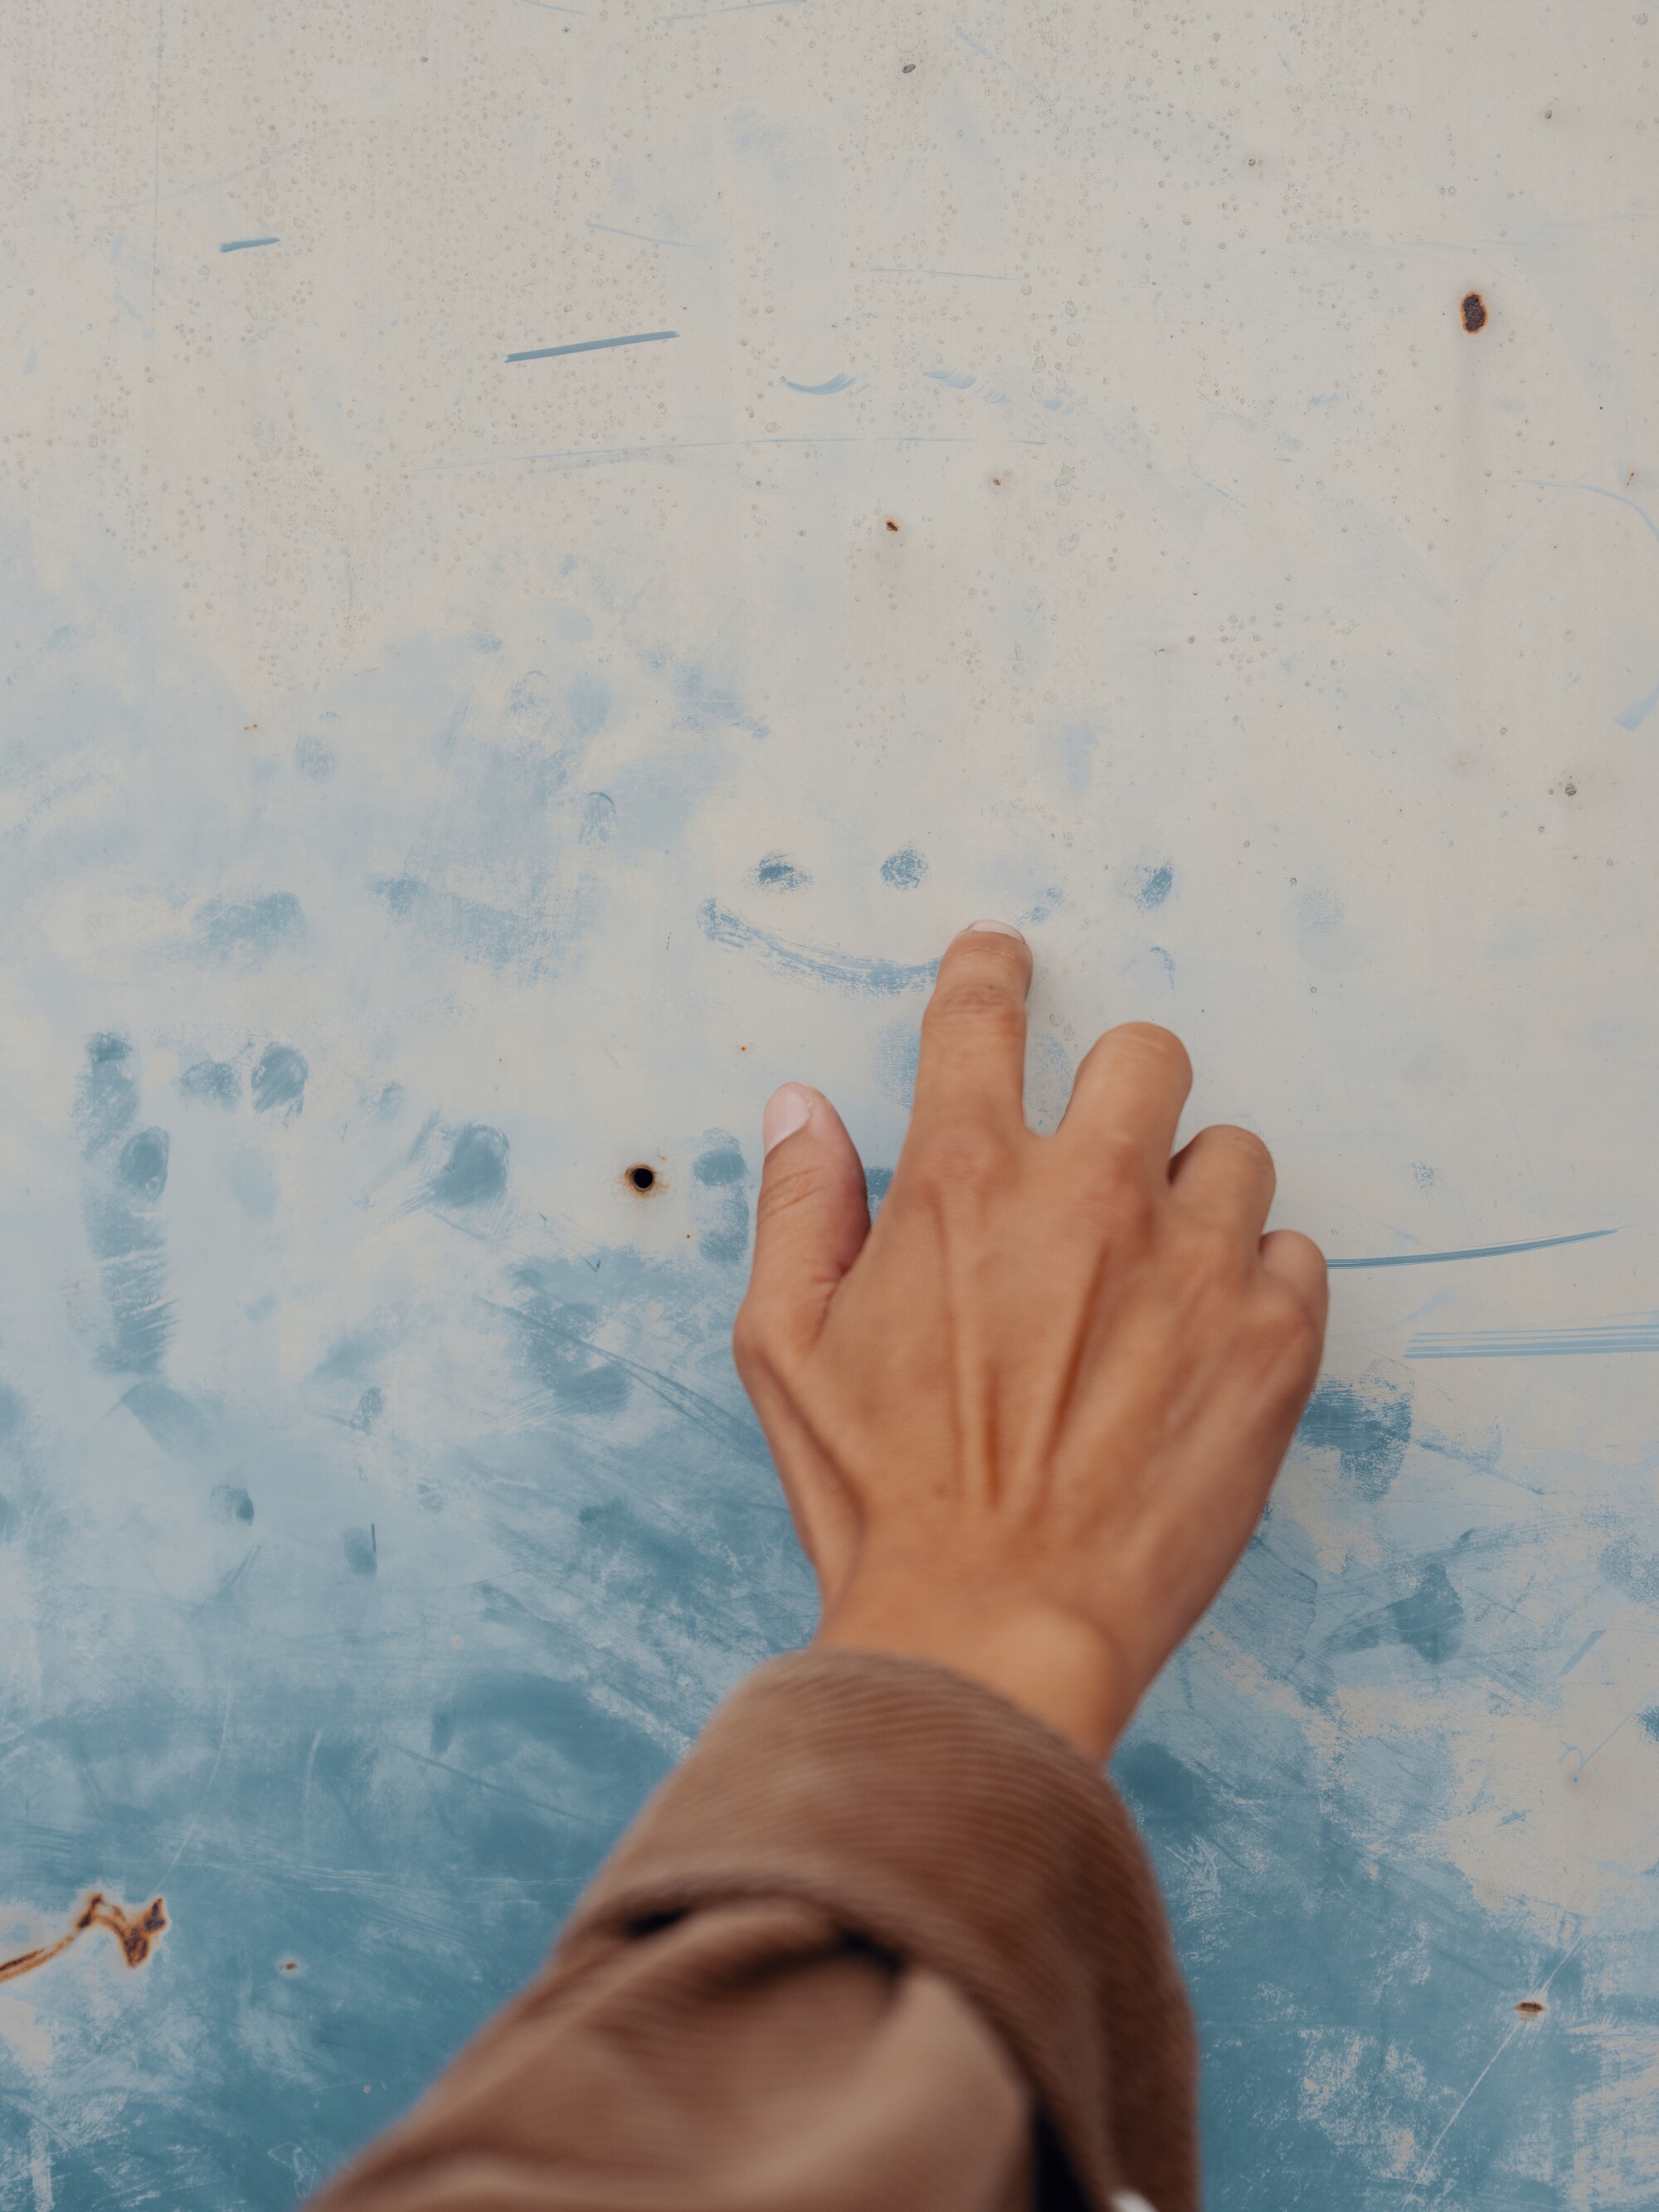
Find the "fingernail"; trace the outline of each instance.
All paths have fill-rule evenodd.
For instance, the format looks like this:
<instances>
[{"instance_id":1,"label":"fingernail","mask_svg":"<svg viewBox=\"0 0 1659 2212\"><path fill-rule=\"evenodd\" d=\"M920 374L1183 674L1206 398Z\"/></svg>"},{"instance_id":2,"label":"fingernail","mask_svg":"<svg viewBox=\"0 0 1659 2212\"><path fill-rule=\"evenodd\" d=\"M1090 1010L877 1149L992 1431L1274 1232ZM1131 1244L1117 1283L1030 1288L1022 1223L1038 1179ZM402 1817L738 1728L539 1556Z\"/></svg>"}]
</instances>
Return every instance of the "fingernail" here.
<instances>
[{"instance_id":1,"label":"fingernail","mask_svg":"<svg viewBox=\"0 0 1659 2212\"><path fill-rule=\"evenodd\" d=\"M969 933L981 932L1001 933L1016 939L1024 943L1023 933L1012 925L1001 921L987 919L976 921L967 927Z\"/></svg>"},{"instance_id":2,"label":"fingernail","mask_svg":"<svg viewBox=\"0 0 1659 2212\"><path fill-rule=\"evenodd\" d=\"M768 1101L763 1117L763 1152L765 1156L779 1143L803 1127L810 1117L812 1095L805 1086L792 1082L779 1088Z\"/></svg>"}]
</instances>

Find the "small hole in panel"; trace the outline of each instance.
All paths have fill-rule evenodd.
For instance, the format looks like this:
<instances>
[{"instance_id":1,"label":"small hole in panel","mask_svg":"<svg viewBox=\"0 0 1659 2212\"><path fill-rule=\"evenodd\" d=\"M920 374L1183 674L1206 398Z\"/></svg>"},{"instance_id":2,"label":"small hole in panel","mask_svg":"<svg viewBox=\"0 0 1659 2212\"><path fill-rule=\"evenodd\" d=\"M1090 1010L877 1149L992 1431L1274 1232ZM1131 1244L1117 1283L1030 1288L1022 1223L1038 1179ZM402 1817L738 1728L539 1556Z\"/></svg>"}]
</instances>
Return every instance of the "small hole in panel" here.
<instances>
[{"instance_id":1,"label":"small hole in panel","mask_svg":"<svg viewBox=\"0 0 1659 2212\"><path fill-rule=\"evenodd\" d=\"M888 518L885 526L888 532L896 533L900 530L900 526L896 520L891 518Z\"/></svg>"},{"instance_id":2,"label":"small hole in panel","mask_svg":"<svg viewBox=\"0 0 1659 2212\"><path fill-rule=\"evenodd\" d=\"M626 1169L624 1180L634 1191L641 1194L650 1194L659 1187L659 1177L655 1169L647 1164L639 1164Z\"/></svg>"},{"instance_id":3,"label":"small hole in panel","mask_svg":"<svg viewBox=\"0 0 1659 2212\"><path fill-rule=\"evenodd\" d=\"M1547 2009L1541 2002L1535 2000L1526 2000L1517 2003L1514 2008L1518 2013L1524 2015L1532 2016L1541 2014Z\"/></svg>"},{"instance_id":4,"label":"small hole in panel","mask_svg":"<svg viewBox=\"0 0 1659 2212\"><path fill-rule=\"evenodd\" d=\"M1488 311L1479 292L1471 292L1463 298L1461 303L1462 319L1466 333L1475 334L1483 329L1488 319Z\"/></svg>"}]
</instances>

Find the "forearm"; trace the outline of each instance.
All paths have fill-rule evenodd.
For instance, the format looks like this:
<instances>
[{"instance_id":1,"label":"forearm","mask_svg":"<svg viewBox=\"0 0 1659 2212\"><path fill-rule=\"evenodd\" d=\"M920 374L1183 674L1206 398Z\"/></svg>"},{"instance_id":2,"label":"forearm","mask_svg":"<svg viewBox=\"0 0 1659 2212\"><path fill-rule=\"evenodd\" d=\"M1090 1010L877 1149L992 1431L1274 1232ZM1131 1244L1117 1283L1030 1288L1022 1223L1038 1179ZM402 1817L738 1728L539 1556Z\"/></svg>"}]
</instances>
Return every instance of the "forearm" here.
<instances>
[{"instance_id":1,"label":"forearm","mask_svg":"<svg viewBox=\"0 0 1659 2212\"><path fill-rule=\"evenodd\" d=\"M998 2212L1079 2202L1104 2209L1115 2190L1136 2189L1162 2212L1196 2206L1191 2028L1145 1856L1122 1809L1085 1761L1037 1723L968 1680L904 1659L805 1654L763 1670L729 1703L602 1870L544 1974L462 2057L403 2125L368 2153L324 2200L330 2212Z\"/></svg>"}]
</instances>

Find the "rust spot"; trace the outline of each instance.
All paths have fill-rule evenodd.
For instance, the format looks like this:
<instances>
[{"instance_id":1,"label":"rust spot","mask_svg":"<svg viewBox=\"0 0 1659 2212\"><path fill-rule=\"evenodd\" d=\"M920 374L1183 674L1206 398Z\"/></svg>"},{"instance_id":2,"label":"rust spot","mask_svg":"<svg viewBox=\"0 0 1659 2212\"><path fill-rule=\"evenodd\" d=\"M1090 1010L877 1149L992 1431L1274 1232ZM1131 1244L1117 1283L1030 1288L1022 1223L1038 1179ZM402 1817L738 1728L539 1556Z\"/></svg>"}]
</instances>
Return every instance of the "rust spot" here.
<instances>
[{"instance_id":1,"label":"rust spot","mask_svg":"<svg viewBox=\"0 0 1659 2212\"><path fill-rule=\"evenodd\" d=\"M118 1939L128 1967L138 1967L149 1958L155 1940L169 1923L160 1894L136 1916L94 1891L65 1933L57 1942L0 1961L0 1984L37 1970L70 1948L80 1936L94 1926L104 1927Z\"/></svg>"},{"instance_id":2,"label":"rust spot","mask_svg":"<svg viewBox=\"0 0 1659 2212\"><path fill-rule=\"evenodd\" d=\"M1546 2009L1545 2005L1539 2000L1526 2000L1517 2003L1514 2008L1516 2012L1524 2015L1533 2016L1543 2014Z\"/></svg>"},{"instance_id":3,"label":"rust spot","mask_svg":"<svg viewBox=\"0 0 1659 2212\"><path fill-rule=\"evenodd\" d=\"M662 1180L657 1170L647 1163L638 1163L625 1170L623 1178L625 1183L632 1191L641 1195L650 1195L662 1188Z\"/></svg>"},{"instance_id":4,"label":"rust spot","mask_svg":"<svg viewBox=\"0 0 1659 2212\"><path fill-rule=\"evenodd\" d=\"M299 1962L296 1959L289 1958L281 1961L281 1971L289 1973L295 1972L298 1969Z\"/></svg>"},{"instance_id":5,"label":"rust spot","mask_svg":"<svg viewBox=\"0 0 1659 2212\"><path fill-rule=\"evenodd\" d=\"M885 527L889 532L896 533L899 530L900 526L896 520L890 517L886 521Z\"/></svg>"},{"instance_id":6,"label":"rust spot","mask_svg":"<svg viewBox=\"0 0 1659 2212\"><path fill-rule=\"evenodd\" d=\"M1485 326L1488 318L1488 312L1480 295L1473 291L1464 296L1461 303L1461 312L1463 327L1470 334L1477 333Z\"/></svg>"}]
</instances>

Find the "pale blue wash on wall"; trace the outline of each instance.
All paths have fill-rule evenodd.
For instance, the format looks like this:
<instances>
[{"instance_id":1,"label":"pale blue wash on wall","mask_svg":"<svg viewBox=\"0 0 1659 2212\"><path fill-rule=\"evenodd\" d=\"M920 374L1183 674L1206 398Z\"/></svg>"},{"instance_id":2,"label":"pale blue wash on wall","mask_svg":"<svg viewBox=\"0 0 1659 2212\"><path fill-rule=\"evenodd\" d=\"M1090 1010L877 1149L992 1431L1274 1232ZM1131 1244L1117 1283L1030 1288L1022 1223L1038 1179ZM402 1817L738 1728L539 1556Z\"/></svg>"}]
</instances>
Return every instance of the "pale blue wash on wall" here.
<instances>
[{"instance_id":1,"label":"pale blue wash on wall","mask_svg":"<svg viewBox=\"0 0 1659 2212\"><path fill-rule=\"evenodd\" d=\"M15 10L0 54L27 87L0 556L0 1960L58 1939L89 1892L167 1919L136 1967L106 1927L0 1990L0 2205L285 2212L396 2113L535 1967L608 1844L743 1673L811 1633L814 1593L727 1346L752 1234L763 1100L787 1079L819 1085L846 1115L876 1207L892 1188L939 949L975 916L1015 921L1034 946L1027 1109L1049 1131L1093 1037L1128 1018L1176 1027L1198 1071L1188 1119L1258 1128L1279 1161L1278 1207L1332 1262L1328 1364L1260 1531L1136 1718L1114 1768L1149 1838L1200 2027L1207 2203L1218 2212L1648 2212L1659 2166L1659 1688L1654 1077L1656 532L1649 368L1659 339L1644 11L1534 13L1507 43L1489 11L1189 19L1044 5L983 19L802 2L643 16L550 4L427 14L364 0L331 43L309 13L229 2L208 40L177 15L65 43Z\"/></svg>"}]
</instances>

